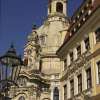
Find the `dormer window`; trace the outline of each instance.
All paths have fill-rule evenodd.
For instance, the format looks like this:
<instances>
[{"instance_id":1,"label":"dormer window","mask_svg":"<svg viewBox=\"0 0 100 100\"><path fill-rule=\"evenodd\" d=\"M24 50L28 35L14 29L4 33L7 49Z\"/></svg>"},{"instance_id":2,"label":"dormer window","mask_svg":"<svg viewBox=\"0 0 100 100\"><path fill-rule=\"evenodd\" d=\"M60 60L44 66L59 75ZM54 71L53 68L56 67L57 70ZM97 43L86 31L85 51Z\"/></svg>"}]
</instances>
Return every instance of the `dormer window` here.
<instances>
[{"instance_id":1,"label":"dormer window","mask_svg":"<svg viewBox=\"0 0 100 100\"><path fill-rule=\"evenodd\" d=\"M62 13L63 13L63 4L59 2L56 4L56 11Z\"/></svg>"}]
</instances>

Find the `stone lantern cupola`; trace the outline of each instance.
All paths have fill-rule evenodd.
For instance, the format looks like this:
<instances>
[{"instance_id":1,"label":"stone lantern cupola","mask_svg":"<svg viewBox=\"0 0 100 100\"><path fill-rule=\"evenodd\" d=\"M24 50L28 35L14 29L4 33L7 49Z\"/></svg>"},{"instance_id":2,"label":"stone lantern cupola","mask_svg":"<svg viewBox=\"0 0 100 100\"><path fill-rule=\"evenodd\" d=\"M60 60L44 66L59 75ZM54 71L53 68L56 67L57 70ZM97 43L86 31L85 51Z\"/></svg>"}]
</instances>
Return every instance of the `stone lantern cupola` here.
<instances>
[{"instance_id":1,"label":"stone lantern cupola","mask_svg":"<svg viewBox=\"0 0 100 100\"><path fill-rule=\"evenodd\" d=\"M48 11L48 15L52 15L60 13L58 14L62 14L66 16L66 15L67 10L66 12L67 8L66 5L67 7L66 3L67 4L66 2L68 1L64 0L49 0Z\"/></svg>"}]
</instances>

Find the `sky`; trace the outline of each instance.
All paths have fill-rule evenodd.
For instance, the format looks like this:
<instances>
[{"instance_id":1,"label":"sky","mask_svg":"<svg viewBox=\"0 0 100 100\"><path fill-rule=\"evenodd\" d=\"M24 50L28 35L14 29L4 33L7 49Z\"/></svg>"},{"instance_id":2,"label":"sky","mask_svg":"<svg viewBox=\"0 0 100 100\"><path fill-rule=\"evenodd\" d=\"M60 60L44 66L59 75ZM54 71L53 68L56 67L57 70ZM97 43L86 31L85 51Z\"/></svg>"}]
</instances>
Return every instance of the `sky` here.
<instances>
[{"instance_id":1,"label":"sky","mask_svg":"<svg viewBox=\"0 0 100 100\"><path fill-rule=\"evenodd\" d=\"M40 26L43 22L47 15L47 10L48 0L0 0L0 55L4 54L7 51L11 44L12 43L14 44L16 49L18 53L19 54L23 55L23 53L24 47L27 41L27 35L31 33L32 25L33 24L37 24L35 25ZM68 12L68 16L71 17L78 7L79 7L83 0L68 0L68 6L67 4Z\"/></svg>"}]
</instances>

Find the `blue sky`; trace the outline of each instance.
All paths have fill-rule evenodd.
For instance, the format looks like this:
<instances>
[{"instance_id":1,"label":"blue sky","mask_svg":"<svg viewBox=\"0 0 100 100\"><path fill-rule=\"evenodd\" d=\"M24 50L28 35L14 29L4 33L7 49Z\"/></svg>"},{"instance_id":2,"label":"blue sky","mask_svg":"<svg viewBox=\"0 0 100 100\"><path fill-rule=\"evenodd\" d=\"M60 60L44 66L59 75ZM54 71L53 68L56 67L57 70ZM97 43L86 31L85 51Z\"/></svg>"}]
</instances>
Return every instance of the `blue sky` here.
<instances>
[{"instance_id":1,"label":"blue sky","mask_svg":"<svg viewBox=\"0 0 100 100\"><path fill-rule=\"evenodd\" d=\"M37 25L38 26L40 26L45 18L46 18L47 14L47 8L48 0L0 0L0 55L2 55L9 47L12 42L14 43L17 50L18 54L22 54L23 55L24 46L27 40L27 36L31 31L32 25L33 23ZM69 0L68 3L68 15L69 17L72 16L73 12L77 9L83 0Z\"/></svg>"}]
</instances>

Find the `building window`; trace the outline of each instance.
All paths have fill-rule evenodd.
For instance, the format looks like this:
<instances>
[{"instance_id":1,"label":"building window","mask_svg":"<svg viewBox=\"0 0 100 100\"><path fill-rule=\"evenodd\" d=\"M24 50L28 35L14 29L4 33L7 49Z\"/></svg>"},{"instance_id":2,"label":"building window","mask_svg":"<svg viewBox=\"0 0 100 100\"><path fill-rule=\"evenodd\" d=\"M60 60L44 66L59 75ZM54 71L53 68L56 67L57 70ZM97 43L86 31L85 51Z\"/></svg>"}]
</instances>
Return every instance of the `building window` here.
<instances>
[{"instance_id":1,"label":"building window","mask_svg":"<svg viewBox=\"0 0 100 100\"><path fill-rule=\"evenodd\" d=\"M64 85L64 100L68 99L67 98L67 85Z\"/></svg>"},{"instance_id":2,"label":"building window","mask_svg":"<svg viewBox=\"0 0 100 100\"><path fill-rule=\"evenodd\" d=\"M53 94L54 92L53 96L53 100L59 100L59 91L57 87L56 86L54 90Z\"/></svg>"},{"instance_id":3,"label":"building window","mask_svg":"<svg viewBox=\"0 0 100 100\"><path fill-rule=\"evenodd\" d=\"M100 61L97 62L98 72L98 79L100 85Z\"/></svg>"},{"instance_id":4,"label":"building window","mask_svg":"<svg viewBox=\"0 0 100 100\"><path fill-rule=\"evenodd\" d=\"M65 59L64 62L64 71L66 69L67 65L67 59Z\"/></svg>"},{"instance_id":5,"label":"building window","mask_svg":"<svg viewBox=\"0 0 100 100\"><path fill-rule=\"evenodd\" d=\"M96 41L96 42L100 42L100 28L99 28L95 31Z\"/></svg>"},{"instance_id":6,"label":"building window","mask_svg":"<svg viewBox=\"0 0 100 100\"><path fill-rule=\"evenodd\" d=\"M86 70L87 82L87 89L91 88L92 87L91 74L91 68L89 68Z\"/></svg>"},{"instance_id":7,"label":"building window","mask_svg":"<svg viewBox=\"0 0 100 100\"><path fill-rule=\"evenodd\" d=\"M85 44L85 46L86 50L90 49L89 37L84 40Z\"/></svg>"},{"instance_id":8,"label":"building window","mask_svg":"<svg viewBox=\"0 0 100 100\"><path fill-rule=\"evenodd\" d=\"M82 91L82 75L80 75L82 74L78 75L78 93L81 93Z\"/></svg>"},{"instance_id":9,"label":"building window","mask_svg":"<svg viewBox=\"0 0 100 100\"><path fill-rule=\"evenodd\" d=\"M56 11L62 13L63 13L63 4L59 2L58 2L56 6Z\"/></svg>"},{"instance_id":10,"label":"building window","mask_svg":"<svg viewBox=\"0 0 100 100\"><path fill-rule=\"evenodd\" d=\"M70 60L72 63L73 59L73 52L70 52Z\"/></svg>"},{"instance_id":11,"label":"building window","mask_svg":"<svg viewBox=\"0 0 100 100\"><path fill-rule=\"evenodd\" d=\"M77 48L77 56L79 57L81 54L81 46L80 44Z\"/></svg>"},{"instance_id":12,"label":"building window","mask_svg":"<svg viewBox=\"0 0 100 100\"><path fill-rule=\"evenodd\" d=\"M74 95L74 82L73 78L70 82L70 96L73 97Z\"/></svg>"}]
</instances>

